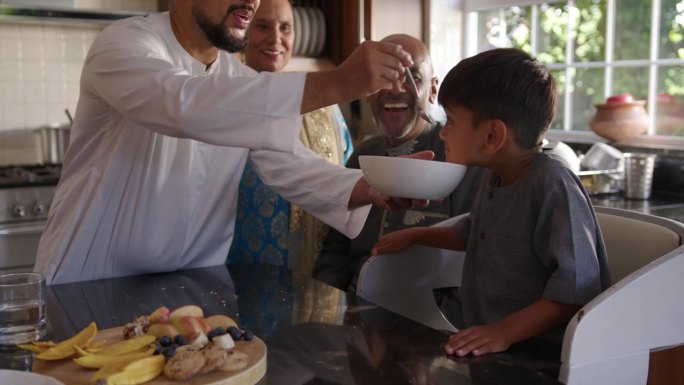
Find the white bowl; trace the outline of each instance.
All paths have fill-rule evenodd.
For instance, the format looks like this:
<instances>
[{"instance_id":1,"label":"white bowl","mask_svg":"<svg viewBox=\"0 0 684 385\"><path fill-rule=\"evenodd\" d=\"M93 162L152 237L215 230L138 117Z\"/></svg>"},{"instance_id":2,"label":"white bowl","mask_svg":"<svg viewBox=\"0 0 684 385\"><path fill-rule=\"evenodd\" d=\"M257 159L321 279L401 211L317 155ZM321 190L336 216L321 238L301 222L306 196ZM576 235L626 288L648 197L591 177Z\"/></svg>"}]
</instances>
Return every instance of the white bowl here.
<instances>
[{"instance_id":1,"label":"white bowl","mask_svg":"<svg viewBox=\"0 0 684 385\"><path fill-rule=\"evenodd\" d=\"M362 171L368 182L375 190L387 196L409 198L437 200L447 197L460 183L466 171L466 166L447 162L433 161L396 157L378 156L359 156L359 160Z\"/></svg>"}]
</instances>

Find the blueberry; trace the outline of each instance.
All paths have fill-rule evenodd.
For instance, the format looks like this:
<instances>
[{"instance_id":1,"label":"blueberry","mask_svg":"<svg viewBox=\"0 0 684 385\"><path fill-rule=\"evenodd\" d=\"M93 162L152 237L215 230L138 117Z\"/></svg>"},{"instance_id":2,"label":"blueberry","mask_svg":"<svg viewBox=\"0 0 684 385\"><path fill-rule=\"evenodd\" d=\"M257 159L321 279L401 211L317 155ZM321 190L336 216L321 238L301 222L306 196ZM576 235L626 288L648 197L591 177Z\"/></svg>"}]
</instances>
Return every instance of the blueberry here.
<instances>
[{"instance_id":1,"label":"blueberry","mask_svg":"<svg viewBox=\"0 0 684 385\"><path fill-rule=\"evenodd\" d=\"M167 359L170 358L175 355L176 349L175 345L171 345L171 346L165 348L163 352L163 354Z\"/></svg>"},{"instance_id":2,"label":"blueberry","mask_svg":"<svg viewBox=\"0 0 684 385\"><path fill-rule=\"evenodd\" d=\"M226 334L226 329L222 327L217 327L217 328L213 330L215 331L217 336L220 335Z\"/></svg>"},{"instance_id":3,"label":"blueberry","mask_svg":"<svg viewBox=\"0 0 684 385\"><path fill-rule=\"evenodd\" d=\"M207 333L207 338L211 341L214 337L218 335L216 332L216 330L212 330Z\"/></svg>"},{"instance_id":4,"label":"blueberry","mask_svg":"<svg viewBox=\"0 0 684 385\"><path fill-rule=\"evenodd\" d=\"M229 327L231 328L228 328L228 332L234 341L237 341L241 339L242 335L242 331L237 328L233 327Z\"/></svg>"},{"instance_id":5,"label":"blueberry","mask_svg":"<svg viewBox=\"0 0 684 385\"><path fill-rule=\"evenodd\" d=\"M186 338L180 335L179 335L175 337L174 341L177 345L181 346L186 345L190 342Z\"/></svg>"},{"instance_id":6,"label":"blueberry","mask_svg":"<svg viewBox=\"0 0 684 385\"><path fill-rule=\"evenodd\" d=\"M254 333L250 330L244 330L242 336L242 338L246 341L251 341L254 337Z\"/></svg>"},{"instance_id":7,"label":"blueberry","mask_svg":"<svg viewBox=\"0 0 684 385\"><path fill-rule=\"evenodd\" d=\"M166 347L170 345L171 345L172 341L170 337L168 336L163 336L157 341L162 345L160 346Z\"/></svg>"},{"instance_id":8,"label":"blueberry","mask_svg":"<svg viewBox=\"0 0 684 385\"><path fill-rule=\"evenodd\" d=\"M155 347L154 355L160 354L162 350L162 346L160 342L157 340L154 341Z\"/></svg>"}]
</instances>

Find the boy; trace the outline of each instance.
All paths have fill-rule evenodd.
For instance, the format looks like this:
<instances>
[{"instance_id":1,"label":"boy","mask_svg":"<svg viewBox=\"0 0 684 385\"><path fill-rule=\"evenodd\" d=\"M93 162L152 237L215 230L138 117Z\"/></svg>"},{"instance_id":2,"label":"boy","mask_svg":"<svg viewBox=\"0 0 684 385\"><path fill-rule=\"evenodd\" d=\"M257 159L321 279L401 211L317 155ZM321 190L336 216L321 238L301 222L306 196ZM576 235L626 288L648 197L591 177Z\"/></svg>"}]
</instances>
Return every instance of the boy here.
<instances>
[{"instance_id":1,"label":"boy","mask_svg":"<svg viewBox=\"0 0 684 385\"><path fill-rule=\"evenodd\" d=\"M448 354L475 355L504 351L515 343L535 337L561 344L566 323L577 310L609 286L610 278L604 244L589 197L576 176L558 160L541 152L541 143L555 113L556 83L547 68L525 53L515 49L494 49L464 60L447 73L437 99L445 109L448 118L439 136L446 143L446 161L487 168L470 214L450 228L413 228L391 233L381 238L373 248L372 255L397 251L415 243L435 247L466 251L462 285L456 294L460 308L456 324L461 330L450 337L445 349Z\"/></svg>"}]
</instances>

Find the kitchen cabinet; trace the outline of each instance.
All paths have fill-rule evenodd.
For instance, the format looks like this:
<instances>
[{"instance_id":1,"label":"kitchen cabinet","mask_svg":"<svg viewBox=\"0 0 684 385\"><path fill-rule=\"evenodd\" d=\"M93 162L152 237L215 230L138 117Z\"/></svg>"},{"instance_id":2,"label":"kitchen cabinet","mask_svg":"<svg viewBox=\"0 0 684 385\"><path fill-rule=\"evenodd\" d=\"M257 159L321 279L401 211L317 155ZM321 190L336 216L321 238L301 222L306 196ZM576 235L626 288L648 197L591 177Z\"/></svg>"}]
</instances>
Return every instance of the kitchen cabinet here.
<instances>
[{"instance_id":1,"label":"kitchen cabinet","mask_svg":"<svg viewBox=\"0 0 684 385\"><path fill-rule=\"evenodd\" d=\"M318 57L309 57L293 56L286 70L295 71L311 71L329 69L343 62L360 43L366 39L379 40L390 34L397 33L406 33L425 40L425 17L427 0L293 0L293 7L315 7L322 10L326 20L326 42L322 54Z\"/></svg>"},{"instance_id":2,"label":"kitchen cabinet","mask_svg":"<svg viewBox=\"0 0 684 385\"><path fill-rule=\"evenodd\" d=\"M312 71L329 69L341 63L362 41L362 31L361 8L364 0L294 0L293 7L313 7L321 9L325 18L326 32L324 49L319 57L313 57L293 56L287 67L287 71Z\"/></svg>"}]
</instances>

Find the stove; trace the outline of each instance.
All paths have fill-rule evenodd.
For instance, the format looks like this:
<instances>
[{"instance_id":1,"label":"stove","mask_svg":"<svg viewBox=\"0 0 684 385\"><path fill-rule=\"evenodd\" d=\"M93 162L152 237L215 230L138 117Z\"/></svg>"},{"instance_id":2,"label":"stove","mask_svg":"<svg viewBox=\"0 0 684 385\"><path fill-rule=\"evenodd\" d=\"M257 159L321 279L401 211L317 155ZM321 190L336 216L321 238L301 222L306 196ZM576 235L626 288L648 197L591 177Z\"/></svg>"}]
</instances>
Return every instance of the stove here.
<instances>
[{"instance_id":1,"label":"stove","mask_svg":"<svg viewBox=\"0 0 684 385\"><path fill-rule=\"evenodd\" d=\"M38 186L53 186L57 184L61 174L61 164L37 164L35 165L16 165L0 166L0 188Z\"/></svg>"},{"instance_id":2,"label":"stove","mask_svg":"<svg viewBox=\"0 0 684 385\"><path fill-rule=\"evenodd\" d=\"M48 164L46 165L14 165L0 166L0 273L27 271L32 270L36 255L38 243L47 221L47 216L61 173L61 164Z\"/></svg>"},{"instance_id":3,"label":"stove","mask_svg":"<svg viewBox=\"0 0 684 385\"><path fill-rule=\"evenodd\" d=\"M48 165L18 165L0 166L0 225L7 222L31 221L38 219L46 219L48 210L53 197L56 186L61 174L61 165L55 164Z\"/></svg>"}]
</instances>

